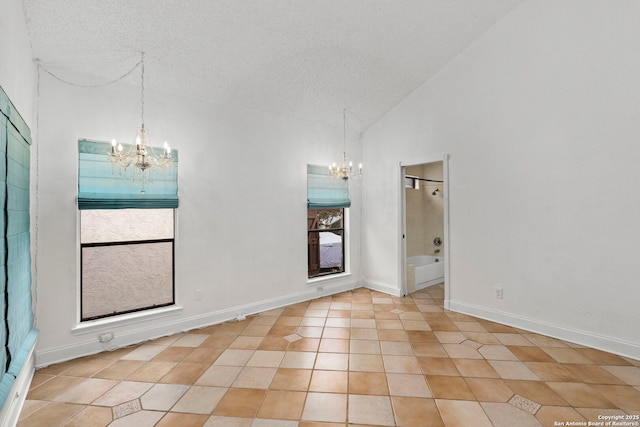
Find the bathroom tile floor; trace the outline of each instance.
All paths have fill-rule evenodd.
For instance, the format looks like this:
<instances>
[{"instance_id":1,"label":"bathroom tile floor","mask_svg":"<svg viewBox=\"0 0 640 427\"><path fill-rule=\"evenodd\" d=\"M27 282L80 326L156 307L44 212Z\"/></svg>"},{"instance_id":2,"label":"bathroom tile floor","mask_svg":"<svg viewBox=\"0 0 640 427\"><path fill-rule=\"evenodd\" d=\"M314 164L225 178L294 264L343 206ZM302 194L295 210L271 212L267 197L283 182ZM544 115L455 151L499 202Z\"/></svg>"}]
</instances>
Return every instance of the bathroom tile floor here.
<instances>
[{"instance_id":1,"label":"bathroom tile floor","mask_svg":"<svg viewBox=\"0 0 640 427\"><path fill-rule=\"evenodd\" d=\"M54 365L36 371L18 426L41 426L228 427L467 426L555 426L614 420L640 426L640 361L627 358L442 309L443 285L435 285L400 299L363 288L251 316L243 321L216 325Z\"/></svg>"}]
</instances>

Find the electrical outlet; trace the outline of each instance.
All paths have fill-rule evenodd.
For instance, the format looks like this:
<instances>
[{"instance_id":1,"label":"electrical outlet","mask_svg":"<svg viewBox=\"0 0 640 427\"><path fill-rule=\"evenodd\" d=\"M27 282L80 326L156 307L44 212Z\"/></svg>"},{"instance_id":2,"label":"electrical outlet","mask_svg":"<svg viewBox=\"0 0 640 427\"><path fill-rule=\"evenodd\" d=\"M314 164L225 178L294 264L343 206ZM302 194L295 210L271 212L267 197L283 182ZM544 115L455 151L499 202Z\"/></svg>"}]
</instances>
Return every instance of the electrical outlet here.
<instances>
[{"instance_id":1,"label":"electrical outlet","mask_svg":"<svg viewBox=\"0 0 640 427\"><path fill-rule=\"evenodd\" d=\"M100 343L106 343L114 339L114 333L112 332L109 332L101 334L98 337Z\"/></svg>"},{"instance_id":2,"label":"electrical outlet","mask_svg":"<svg viewBox=\"0 0 640 427\"><path fill-rule=\"evenodd\" d=\"M494 295L495 299L503 300L503 288L499 287L495 287L494 291Z\"/></svg>"}]
</instances>

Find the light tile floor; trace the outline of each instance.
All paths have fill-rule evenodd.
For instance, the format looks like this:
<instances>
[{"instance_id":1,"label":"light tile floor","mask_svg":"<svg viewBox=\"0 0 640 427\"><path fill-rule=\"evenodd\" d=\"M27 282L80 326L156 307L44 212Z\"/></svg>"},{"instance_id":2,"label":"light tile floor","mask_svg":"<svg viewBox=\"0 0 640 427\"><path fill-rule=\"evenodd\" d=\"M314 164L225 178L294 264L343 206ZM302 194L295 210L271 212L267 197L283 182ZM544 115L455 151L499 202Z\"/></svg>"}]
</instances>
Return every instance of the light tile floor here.
<instances>
[{"instance_id":1,"label":"light tile floor","mask_svg":"<svg viewBox=\"0 0 640 427\"><path fill-rule=\"evenodd\" d=\"M362 288L248 317L245 321L225 323L47 367L36 372L18 426L66 426L250 427L443 426L554 426L603 421L602 417L619 416L618 425L640 425L640 361L634 360L442 309L443 285L435 285L400 299Z\"/></svg>"}]
</instances>

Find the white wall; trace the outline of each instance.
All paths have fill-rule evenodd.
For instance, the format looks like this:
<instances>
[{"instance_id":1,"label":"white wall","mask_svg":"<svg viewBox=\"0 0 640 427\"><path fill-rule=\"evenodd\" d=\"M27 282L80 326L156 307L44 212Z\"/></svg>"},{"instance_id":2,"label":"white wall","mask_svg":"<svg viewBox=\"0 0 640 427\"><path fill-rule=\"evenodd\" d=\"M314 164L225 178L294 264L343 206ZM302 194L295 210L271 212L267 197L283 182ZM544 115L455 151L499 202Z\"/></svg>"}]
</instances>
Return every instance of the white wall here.
<instances>
[{"instance_id":1,"label":"white wall","mask_svg":"<svg viewBox=\"0 0 640 427\"><path fill-rule=\"evenodd\" d=\"M31 48L21 1L17 0L0 0L0 84L22 116L25 121L31 128L32 134L36 133L34 127L33 104L36 90L36 70L32 58Z\"/></svg>"},{"instance_id":2,"label":"white wall","mask_svg":"<svg viewBox=\"0 0 640 427\"><path fill-rule=\"evenodd\" d=\"M366 282L395 291L401 287L398 282L400 205L399 162L450 154L450 300L453 309L640 358L640 320L638 279L640 275L640 198L636 187L640 179L640 35L640 3L635 1L548 1L526 1L365 133L363 145L366 173L363 196L363 266ZM494 286L504 287L504 300L493 299Z\"/></svg>"},{"instance_id":3,"label":"white wall","mask_svg":"<svg viewBox=\"0 0 640 427\"><path fill-rule=\"evenodd\" d=\"M199 326L254 311L323 295L307 283L306 216L306 163L329 164L341 154L342 130L245 110L234 109L146 90L145 113L146 123L153 145L160 145L165 138L179 153L179 186L180 206L177 211L176 244L176 283L177 303L184 308L179 315L122 326L108 326L85 334L71 333L76 324L79 278L77 212L77 138L109 141L114 137L122 141L133 140L139 119L139 87L121 84L99 89L84 89L67 86L44 74L41 81L40 138L40 166L35 178L39 183L38 291L37 326L41 331L37 352L38 365L101 350L97 334L112 330L117 338L110 345L118 346L178 330ZM359 282L360 192L352 193L351 225L351 276L324 284L324 294L354 287ZM360 150L359 142L352 142L347 149L358 159ZM84 76L64 75L67 80L87 82ZM202 290L202 301L196 299L196 290Z\"/></svg>"}]
</instances>

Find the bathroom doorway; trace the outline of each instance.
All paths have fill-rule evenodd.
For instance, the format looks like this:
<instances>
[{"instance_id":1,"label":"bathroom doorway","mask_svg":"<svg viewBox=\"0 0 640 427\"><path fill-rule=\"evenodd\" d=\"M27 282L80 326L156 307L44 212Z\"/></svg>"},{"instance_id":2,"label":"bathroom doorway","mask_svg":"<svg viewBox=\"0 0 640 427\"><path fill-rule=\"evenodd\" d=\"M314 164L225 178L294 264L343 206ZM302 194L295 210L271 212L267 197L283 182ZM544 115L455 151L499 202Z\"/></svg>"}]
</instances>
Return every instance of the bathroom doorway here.
<instances>
[{"instance_id":1,"label":"bathroom doorway","mask_svg":"<svg viewBox=\"0 0 640 427\"><path fill-rule=\"evenodd\" d=\"M427 161L420 163L401 163L402 191L402 209L401 269L402 294L407 295L418 290L440 283L445 283L445 302L448 302L447 272L448 262L448 189L446 179L448 168L446 155L443 160Z\"/></svg>"}]
</instances>

